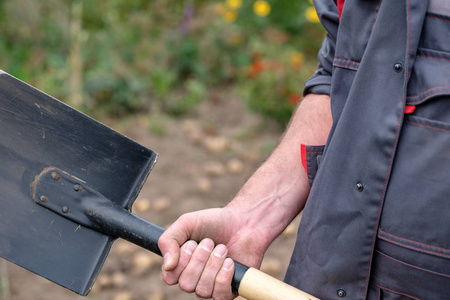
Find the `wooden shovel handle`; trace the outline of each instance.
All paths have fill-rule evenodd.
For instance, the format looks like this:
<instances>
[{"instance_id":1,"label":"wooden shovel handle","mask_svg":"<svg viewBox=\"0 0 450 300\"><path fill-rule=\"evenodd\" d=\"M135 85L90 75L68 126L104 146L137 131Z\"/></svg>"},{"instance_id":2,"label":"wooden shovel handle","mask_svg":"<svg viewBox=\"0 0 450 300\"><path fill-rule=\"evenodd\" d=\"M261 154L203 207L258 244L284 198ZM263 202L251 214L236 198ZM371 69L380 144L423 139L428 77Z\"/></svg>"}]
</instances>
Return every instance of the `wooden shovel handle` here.
<instances>
[{"instance_id":1,"label":"wooden shovel handle","mask_svg":"<svg viewBox=\"0 0 450 300\"><path fill-rule=\"evenodd\" d=\"M239 295L249 300L317 300L319 299L293 287L258 270L250 267L245 273L241 280L238 292Z\"/></svg>"}]
</instances>

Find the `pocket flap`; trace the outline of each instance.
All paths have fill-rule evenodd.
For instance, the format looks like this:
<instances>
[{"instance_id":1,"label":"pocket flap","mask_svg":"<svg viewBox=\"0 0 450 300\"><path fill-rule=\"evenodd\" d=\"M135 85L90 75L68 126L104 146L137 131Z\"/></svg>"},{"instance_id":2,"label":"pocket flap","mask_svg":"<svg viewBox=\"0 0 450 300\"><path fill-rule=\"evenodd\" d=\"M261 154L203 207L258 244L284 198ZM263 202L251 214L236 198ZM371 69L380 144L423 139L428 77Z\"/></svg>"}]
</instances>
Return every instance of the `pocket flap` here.
<instances>
[{"instance_id":1,"label":"pocket flap","mask_svg":"<svg viewBox=\"0 0 450 300\"><path fill-rule=\"evenodd\" d=\"M302 164L307 174L310 187L313 182L319 166L324 150L325 146L324 145L316 146L307 145L301 144L301 154Z\"/></svg>"},{"instance_id":2,"label":"pocket flap","mask_svg":"<svg viewBox=\"0 0 450 300\"><path fill-rule=\"evenodd\" d=\"M416 58L409 83L408 82L407 104L410 105L417 105L436 97L446 95L450 95L450 53L435 50L425 49L419 49L417 53Z\"/></svg>"}]
</instances>

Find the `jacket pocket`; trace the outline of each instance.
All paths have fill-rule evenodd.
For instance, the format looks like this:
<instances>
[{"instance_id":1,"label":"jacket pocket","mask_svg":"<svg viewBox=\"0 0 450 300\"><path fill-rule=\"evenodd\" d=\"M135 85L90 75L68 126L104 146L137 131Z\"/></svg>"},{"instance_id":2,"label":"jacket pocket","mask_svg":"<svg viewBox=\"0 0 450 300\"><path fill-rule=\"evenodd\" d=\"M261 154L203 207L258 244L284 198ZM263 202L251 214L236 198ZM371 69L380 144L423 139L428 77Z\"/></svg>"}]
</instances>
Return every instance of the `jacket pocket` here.
<instances>
[{"instance_id":1,"label":"jacket pocket","mask_svg":"<svg viewBox=\"0 0 450 300\"><path fill-rule=\"evenodd\" d=\"M414 65L410 75L410 79L408 84L407 101L407 105L419 105L442 95L450 95L450 34L450 17L440 16L428 13L425 19L420 40L415 58Z\"/></svg>"},{"instance_id":2,"label":"jacket pocket","mask_svg":"<svg viewBox=\"0 0 450 300\"><path fill-rule=\"evenodd\" d=\"M416 105L423 103L437 96L444 94L450 94L450 53L442 51L427 49L423 48L419 48L417 52L415 61L408 87L407 104Z\"/></svg>"},{"instance_id":3,"label":"jacket pocket","mask_svg":"<svg viewBox=\"0 0 450 300\"><path fill-rule=\"evenodd\" d=\"M449 215L450 209L450 123L443 122L412 116L406 116L402 130L383 207L380 223L380 231L385 239L405 249L414 250L417 254L416 261L424 261L420 255L428 255L437 256L449 261L450 267L450 219ZM450 98L444 99L448 102Z\"/></svg>"},{"instance_id":4,"label":"jacket pocket","mask_svg":"<svg viewBox=\"0 0 450 300\"><path fill-rule=\"evenodd\" d=\"M301 154L302 164L307 174L310 186L312 186L315 177L319 167L323 154L325 146L324 145L316 146L307 145L301 144Z\"/></svg>"}]
</instances>

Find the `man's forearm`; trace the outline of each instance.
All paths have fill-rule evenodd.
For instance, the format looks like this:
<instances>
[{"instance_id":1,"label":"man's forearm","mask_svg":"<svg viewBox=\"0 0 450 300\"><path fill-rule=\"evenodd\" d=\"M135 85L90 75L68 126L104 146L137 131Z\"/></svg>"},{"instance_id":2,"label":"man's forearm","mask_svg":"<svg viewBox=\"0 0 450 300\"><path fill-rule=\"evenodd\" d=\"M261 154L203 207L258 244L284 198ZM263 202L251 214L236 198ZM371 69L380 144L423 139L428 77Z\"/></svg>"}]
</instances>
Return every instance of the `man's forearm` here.
<instances>
[{"instance_id":1,"label":"man's forearm","mask_svg":"<svg viewBox=\"0 0 450 300\"><path fill-rule=\"evenodd\" d=\"M306 96L294 114L289 125L280 141L277 147L261 167L253 174L235 198L227 207L240 212L246 221L245 227L258 232L263 235L261 239L268 245L276 238L304 207L310 189L307 176L301 163L300 144L321 145L325 143L332 123L330 107L330 98L326 95L311 95Z\"/></svg>"}]
</instances>

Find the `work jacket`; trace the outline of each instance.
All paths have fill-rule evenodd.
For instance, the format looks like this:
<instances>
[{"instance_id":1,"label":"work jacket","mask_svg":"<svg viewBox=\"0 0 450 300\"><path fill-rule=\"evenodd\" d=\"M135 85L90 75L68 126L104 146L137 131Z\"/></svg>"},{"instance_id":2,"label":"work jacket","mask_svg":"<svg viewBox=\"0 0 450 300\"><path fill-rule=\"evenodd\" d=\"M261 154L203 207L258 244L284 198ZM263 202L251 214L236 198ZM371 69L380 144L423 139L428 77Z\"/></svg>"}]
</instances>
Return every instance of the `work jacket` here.
<instances>
[{"instance_id":1,"label":"work jacket","mask_svg":"<svg viewBox=\"0 0 450 300\"><path fill-rule=\"evenodd\" d=\"M338 1L340 14L334 0L316 0L315 7L327 33L319 54L319 66L315 74L306 84L305 93L330 94L333 124L326 146L303 146L303 156L312 186L303 214L293 255L285 278L286 282L322 299L371 299L374 294L376 298L397 299L450 299L450 2L446 0L354 0Z\"/></svg>"}]
</instances>

